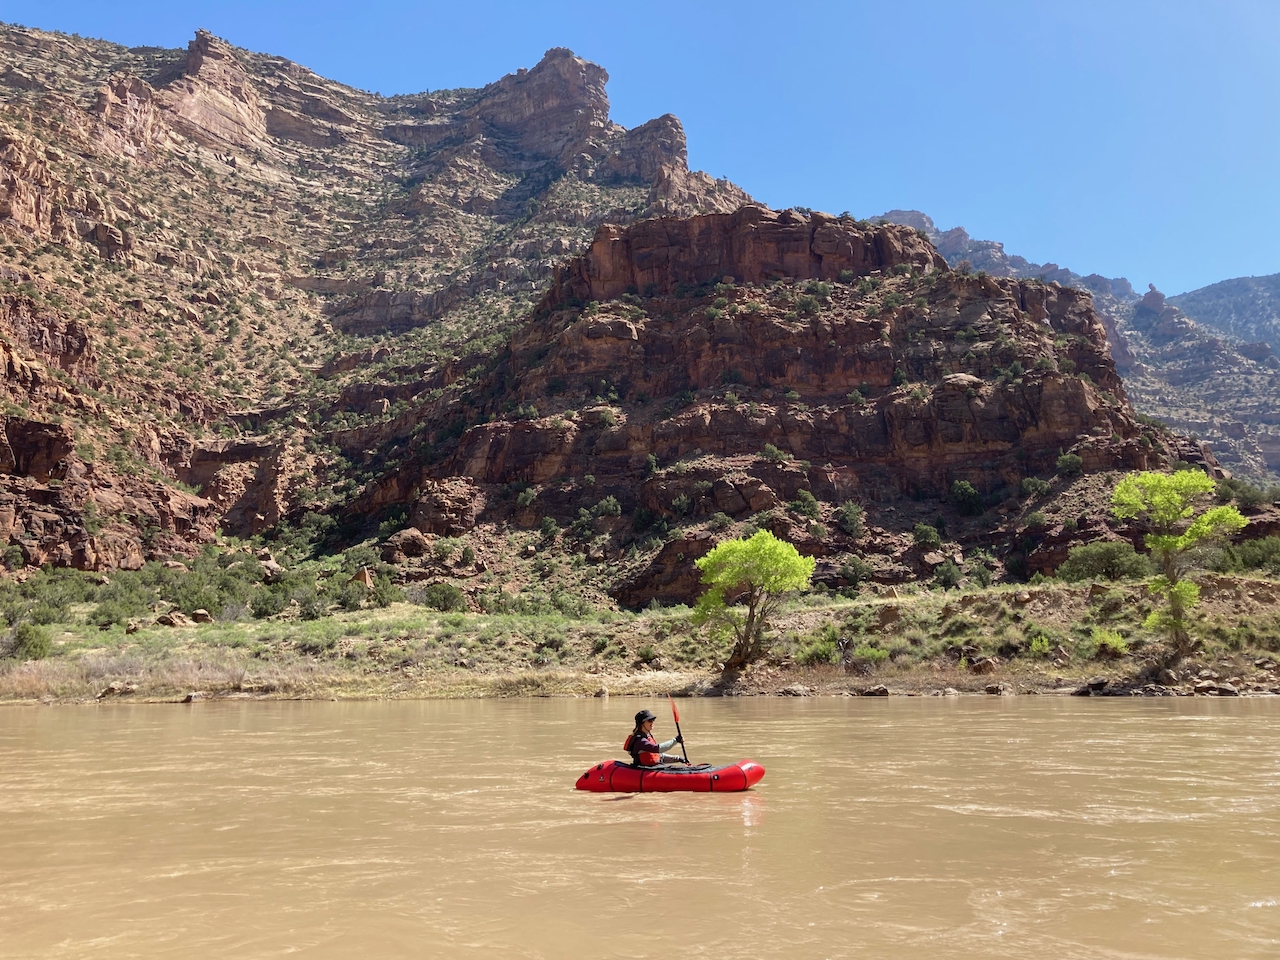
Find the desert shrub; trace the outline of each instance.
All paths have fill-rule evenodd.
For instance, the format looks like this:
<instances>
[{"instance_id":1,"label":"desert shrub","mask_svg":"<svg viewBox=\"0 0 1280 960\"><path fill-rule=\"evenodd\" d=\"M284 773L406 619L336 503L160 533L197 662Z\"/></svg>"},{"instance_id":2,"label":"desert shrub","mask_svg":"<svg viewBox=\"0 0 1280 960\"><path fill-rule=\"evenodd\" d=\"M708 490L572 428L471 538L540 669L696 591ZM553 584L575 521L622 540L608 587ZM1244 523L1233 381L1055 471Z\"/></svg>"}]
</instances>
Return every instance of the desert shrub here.
<instances>
[{"instance_id":1,"label":"desert shrub","mask_svg":"<svg viewBox=\"0 0 1280 960\"><path fill-rule=\"evenodd\" d=\"M962 577L962 573L958 565L947 559L934 570L934 583L945 589L950 589L958 586Z\"/></svg>"},{"instance_id":2,"label":"desert shrub","mask_svg":"<svg viewBox=\"0 0 1280 960\"><path fill-rule=\"evenodd\" d=\"M368 593L368 589L361 582L347 581L339 586L335 598L338 605L343 611L352 611L360 609Z\"/></svg>"},{"instance_id":3,"label":"desert shrub","mask_svg":"<svg viewBox=\"0 0 1280 960\"><path fill-rule=\"evenodd\" d=\"M1067 558L1057 570L1057 577L1070 581L1093 579L1119 580L1126 579L1143 579L1151 575L1152 569L1149 559L1144 555L1138 554L1130 543L1102 541L1071 547Z\"/></svg>"},{"instance_id":4,"label":"desert shrub","mask_svg":"<svg viewBox=\"0 0 1280 960\"><path fill-rule=\"evenodd\" d=\"M936 527L930 524L920 523L915 525L913 532L913 540L916 545L927 549L938 548L941 544L941 537Z\"/></svg>"},{"instance_id":5,"label":"desert shrub","mask_svg":"<svg viewBox=\"0 0 1280 960\"><path fill-rule=\"evenodd\" d=\"M124 625L132 618L143 614L148 608L144 605L140 607L114 600L106 600L98 604L87 618L89 623L102 629L106 629L113 625Z\"/></svg>"},{"instance_id":6,"label":"desert shrub","mask_svg":"<svg viewBox=\"0 0 1280 960\"><path fill-rule=\"evenodd\" d=\"M838 571L841 578L845 580L849 588L856 589L862 583L870 579L874 568L859 556L852 556L846 562L842 564Z\"/></svg>"},{"instance_id":7,"label":"desert shrub","mask_svg":"<svg viewBox=\"0 0 1280 960\"><path fill-rule=\"evenodd\" d=\"M41 626L28 623L21 623L15 628L10 645L12 656L24 660L36 660L46 658L52 651L52 643L48 630Z\"/></svg>"},{"instance_id":8,"label":"desert shrub","mask_svg":"<svg viewBox=\"0 0 1280 960\"><path fill-rule=\"evenodd\" d=\"M726 514L722 512L715 512L707 523L710 530L719 531L726 529L732 525L732 519Z\"/></svg>"},{"instance_id":9,"label":"desert shrub","mask_svg":"<svg viewBox=\"0 0 1280 960\"><path fill-rule=\"evenodd\" d=\"M435 542L432 546L432 554L435 560L442 564L448 563L459 547L459 540L449 537L442 537Z\"/></svg>"},{"instance_id":10,"label":"desert shrub","mask_svg":"<svg viewBox=\"0 0 1280 960\"><path fill-rule=\"evenodd\" d=\"M297 602L299 619L308 621L320 619L328 612L328 605L323 597L319 594L314 585L306 584L294 589L291 599Z\"/></svg>"},{"instance_id":11,"label":"desert shrub","mask_svg":"<svg viewBox=\"0 0 1280 960\"><path fill-rule=\"evenodd\" d=\"M254 617L260 619L265 619L280 613L289 605L289 598L283 589L264 588L254 592L249 603L250 609Z\"/></svg>"},{"instance_id":12,"label":"desert shrub","mask_svg":"<svg viewBox=\"0 0 1280 960\"><path fill-rule=\"evenodd\" d=\"M1050 483L1041 479L1034 477L1026 477L1021 482L1020 489L1023 496L1035 498L1042 496L1048 492L1051 487Z\"/></svg>"},{"instance_id":13,"label":"desert shrub","mask_svg":"<svg viewBox=\"0 0 1280 960\"><path fill-rule=\"evenodd\" d=\"M1246 570L1265 569L1276 570L1280 565L1280 537L1270 536L1225 546L1210 564L1211 569L1221 572L1233 572Z\"/></svg>"},{"instance_id":14,"label":"desert shrub","mask_svg":"<svg viewBox=\"0 0 1280 960\"><path fill-rule=\"evenodd\" d=\"M874 668L889 658L889 651L872 645L868 643L863 643L853 649L849 655L849 665L855 669L866 670Z\"/></svg>"},{"instance_id":15,"label":"desert shrub","mask_svg":"<svg viewBox=\"0 0 1280 960\"><path fill-rule=\"evenodd\" d=\"M1048 526L1048 520L1046 516L1043 512L1037 510L1027 514L1023 522L1028 530L1042 530Z\"/></svg>"},{"instance_id":16,"label":"desert shrub","mask_svg":"<svg viewBox=\"0 0 1280 960\"><path fill-rule=\"evenodd\" d=\"M985 507L982 494L968 481L962 480L956 480L952 485L950 497L952 503L962 515L973 516L981 515Z\"/></svg>"},{"instance_id":17,"label":"desert shrub","mask_svg":"<svg viewBox=\"0 0 1280 960\"><path fill-rule=\"evenodd\" d=\"M798 312L805 315L812 315L816 314L820 311L821 305L819 299L815 296L811 294L803 294L795 299L795 307Z\"/></svg>"},{"instance_id":18,"label":"desert shrub","mask_svg":"<svg viewBox=\"0 0 1280 960\"><path fill-rule=\"evenodd\" d=\"M549 539L555 537L560 528L558 522L552 516L543 516L539 529L542 536Z\"/></svg>"},{"instance_id":19,"label":"desert shrub","mask_svg":"<svg viewBox=\"0 0 1280 960\"><path fill-rule=\"evenodd\" d=\"M1255 486L1245 481L1234 478L1227 478L1217 482L1216 493L1219 502L1226 503L1234 500L1240 508L1252 510L1264 505L1280 500L1280 486L1262 487Z\"/></svg>"},{"instance_id":20,"label":"desert shrub","mask_svg":"<svg viewBox=\"0 0 1280 960\"><path fill-rule=\"evenodd\" d=\"M792 511L815 521L820 515L820 510L818 502L812 493L807 490L799 490L795 500L791 501L788 505Z\"/></svg>"},{"instance_id":21,"label":"desert shrub","mask_svg":"<svg viewBox=\"0 0 1280 960\"><path fill-rule=\"evenodd\" d=\"M422 605L438 611L444 612L465 610L467 605L464 592L454 584L444 583L437 583L429 586L422 592L420 601Z\"/></svg>"},{"instance_id":22,"label":"desert shrub","mask_svg":"<svg viewBox=\"0 0 1280 960\"><path fill-rule=\"evenodd\" d=\"M1064 476L1078 476L1082 471L1083 460L1079 455L1067 453L1059 456L1056 461L1056 468L1058 473Z\"/></svg>"},{"instance_id":23,"label":"desert shrub","mask_svg":"<svg viewBox=\"0 0 1280 960\"><path fill-rule=\"evenodd\" d=\"M836 523L844 533L856 540L865 534L865 510L852 502L846 502L836 510Z\"/></svg>"},{"instance_id":24,"label":"desert shrub","mask_svg":"<svg viewBox=\"0 0 1280 960\"><path fill-rule=\"evenodd\" d=\"M759 455L764 459L776 463L780 463L789 459L789 454L782 451L773 444L766 443Z\"/></svg>"},{"instance_id":25,"label":"desert shrub","mask_svg":"<svg viewBox=\"0 0 1280 960\"><path fill-rule=\"evenodd\" d=\"M799 664L809 666L826 663L834 663L838 661L840 655L839 644L840 633L837 624L827 624L814 636L804 643L796 653L795 660Z\"/></svg>"},{"instance_id":26,"label":"desert shrub","mask_svg":"<svg viewBox=\"0 0 1280 960\"><path fill-rule=\"evenodd\" d=\"M1127 642L1117 631L1101 627L1094 627L1091 632L1090 639L1094 648L1094 657L1099 658L1115 658L1126 655L1129 651Z\"/></svg>"},{"instance_id":27,"label":"desert shrub","mask_svg":"<svg viewBox=\"0 0 1280 960\"><path fill-rule=\"evenodd\" d=\"M384 608L395 602L403 601L405 599L403 591L388 577L383 575L375 577L372 591L370 593L370 601L375 607Z\"/></svg>"},{"instance_id":28,"label":"desert shrub","mask_svg":"<svg viewBox=\"0 0 1280 960\"><path fill-rule=\"evenodd\" d=\"M535 487L527 487L518 494L517 499L517 505L523 508L531 506L537 498L538 492Z\"/></svg>"},{"instance_id":29,"label":"desert shrub","mask_svg":"<svg viewBox=\"0 0 1280 960\"><path fill-rule=\"evenodd\" d=\"M464 566L469 566L474 564L476 555L474 549L469 543L463 546L459 559L460 564Z\"/></svg>"},{"instance_id":30,"label":"desert shrub","mask_svg":"<svg viewBox=\"0 0 1280 960\"><path fill-rule=\"evenodd\" d=\"M348 549L342 555L342 570L349 575L353 574L366 567L371 568L376 567L379 561L378 555L374 549L366 545L360 545Z\"/></svg>"},{"instance_id":31,"label":"desert shrub","mask_svg":"<svg viewBox=\"0 0 1280 960\"><path fill-rule=\"evenodd\" d=\"M615 496L609 495L598 501L591 511L593 515L597 517L606 516L620 516L621 512L621 507L618 500Z\"/></svg>"}]
</instances>

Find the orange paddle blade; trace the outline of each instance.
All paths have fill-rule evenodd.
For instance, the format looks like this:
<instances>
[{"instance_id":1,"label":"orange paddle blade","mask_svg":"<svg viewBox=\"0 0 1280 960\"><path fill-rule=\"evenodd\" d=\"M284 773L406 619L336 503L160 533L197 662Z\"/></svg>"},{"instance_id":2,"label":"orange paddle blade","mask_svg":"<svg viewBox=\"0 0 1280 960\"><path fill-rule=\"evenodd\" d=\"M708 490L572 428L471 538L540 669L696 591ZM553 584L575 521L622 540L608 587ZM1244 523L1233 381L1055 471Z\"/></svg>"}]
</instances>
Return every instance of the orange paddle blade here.
<instances>
[{"instance_id":1,"label":"orange paddle blade","mask_svg":"<svg viewBox=\"0 0 1280 960\"><path fill-rule=\"evenodd\" d=\"M673 713L674 721L679 724L680 720L678 711L670 694L669 693L668 697L671 708Z\"/></svg>"}]
</instances>

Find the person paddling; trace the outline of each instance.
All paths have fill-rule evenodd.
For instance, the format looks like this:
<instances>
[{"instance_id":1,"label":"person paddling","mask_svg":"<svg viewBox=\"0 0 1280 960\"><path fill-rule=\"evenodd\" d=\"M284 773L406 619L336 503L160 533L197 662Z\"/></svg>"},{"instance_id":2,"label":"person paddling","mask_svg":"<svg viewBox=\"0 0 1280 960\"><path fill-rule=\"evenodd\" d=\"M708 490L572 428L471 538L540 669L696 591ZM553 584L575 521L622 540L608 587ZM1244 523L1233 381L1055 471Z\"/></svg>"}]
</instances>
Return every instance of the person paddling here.
<instances>
[{"instance_id":1,"label":"person paddling","mask_svg":"<svg viewBox=\"0 0 1280 960\"><path fill-rule=\"evenodd\" d=\"M684 741L681 736L659 743L653 738L652 729L656 715L644 708L635 715L635 728L623 747L630 755L634 764L638 766L655 766L667 763L688 763L687 759L674 755L668 755L663 752Z\"/></svg>"}]
</instances>

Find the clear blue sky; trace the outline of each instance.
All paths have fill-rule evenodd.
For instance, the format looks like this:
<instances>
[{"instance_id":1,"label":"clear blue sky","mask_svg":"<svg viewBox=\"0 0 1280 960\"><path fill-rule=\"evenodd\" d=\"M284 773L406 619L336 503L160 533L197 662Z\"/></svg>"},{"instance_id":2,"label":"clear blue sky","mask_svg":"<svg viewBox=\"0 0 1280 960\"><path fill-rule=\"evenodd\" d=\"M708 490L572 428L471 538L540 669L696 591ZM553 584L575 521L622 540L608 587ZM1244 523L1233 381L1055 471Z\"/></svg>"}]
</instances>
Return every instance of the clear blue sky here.
<instances>
[{"instance_id":1,"label":"clear blue sky","mask_svg":"<svg viewBox=\"0 0 1280 960\"><path fill-rule=\"evenodd\" d=\"M786 2L580 3L369 0L362 2L0 0L0 20L140 45L182 46L202 26L238 45L291 58L333 79L385 94L484 84L520 66L532 66L550 46L566 46L608 68L614 119L630 127L667 111L680 116L688 132L691 165L733 180L771 206L800 205L867 216L895 207L922 209L944 228L962 224L977 238L1002 240L1011 252L1176 293L1229 277L1280 272L1280 6L1275 0L1155 0Z\"/></svg>"}]
</instances>

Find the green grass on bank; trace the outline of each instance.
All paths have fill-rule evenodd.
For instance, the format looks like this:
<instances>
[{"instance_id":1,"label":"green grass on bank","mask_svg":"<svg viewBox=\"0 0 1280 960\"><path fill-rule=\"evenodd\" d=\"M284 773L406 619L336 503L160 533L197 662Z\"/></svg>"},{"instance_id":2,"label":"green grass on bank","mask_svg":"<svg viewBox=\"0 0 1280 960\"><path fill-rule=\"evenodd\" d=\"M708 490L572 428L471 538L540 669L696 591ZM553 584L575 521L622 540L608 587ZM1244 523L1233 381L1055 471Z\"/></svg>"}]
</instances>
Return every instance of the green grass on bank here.
<instances>
[{"instance_id":1,"label":"green grass on bank","mask_svg":"<svg viewBox=\"0 0 1280 960\"><path fill-rule=\"evenodd\" d=\"M564 694L653 689L692 690L712 683L728 647L722 639L693 628L686 607L651 610L636 614L600 608L570 615L554 612L523 614L437 611L401 600L302 620L294 606L287 615L172 627L155 624L154 615L131 632L117 622L101 626L93 616L98 596L65 603L65 616L45 624L26 621L9 631L10 656L0 660L0 700L83 699L118 693L165 699L191 693L303 697L450 696ZM916 584L852 599L818 591L796 599L778 616L771 655L759 670L822 677L827 685L891 682L980 687L994 674L1016 675L1029 686L1102 673L1119 676L1137 674L1158 641L1141 626L1153 602L1143 581L1050 582L997 586L969 592L931 590ZM1280 583L1269 578L1211 574L1203 578L1205 600L1197 613L1196 632L1205 649L1184 668L1188 675L1218 663L1233 675L1280 652ZM47 643L31 657L12 649L14 637L35 630Z\"/></svg>"}]
</instances>

